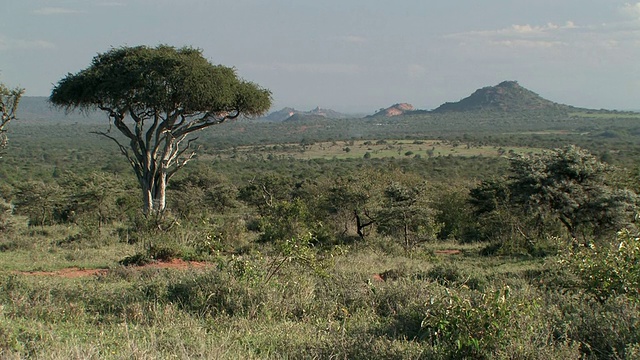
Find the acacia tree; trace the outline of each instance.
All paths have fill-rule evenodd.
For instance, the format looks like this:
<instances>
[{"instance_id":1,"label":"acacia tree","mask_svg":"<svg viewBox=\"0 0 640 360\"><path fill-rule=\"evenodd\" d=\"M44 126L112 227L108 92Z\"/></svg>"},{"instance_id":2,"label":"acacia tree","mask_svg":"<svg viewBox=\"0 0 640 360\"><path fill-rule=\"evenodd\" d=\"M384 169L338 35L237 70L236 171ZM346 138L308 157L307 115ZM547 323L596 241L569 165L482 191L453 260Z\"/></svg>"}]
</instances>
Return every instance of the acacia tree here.
<instances>
[{"instance_id":1,"label":"acacia tree","mask_svg":"<svg viewBox=\"0 0 640 360\"><path fill-rule=\"evenodd\" d=\"M123 141L107 131L97 133L116 142L121 152L127 159L135 173L143 193L144 211L147 215L159 213L165 209L166 187L171 177L191 160L195 154L190 145L196 138L187 138L190 134L241 116L257 116L267 111L271 104L271 92L258 85L238 78L234 68L211 64L202 54L201 50L188 47L178 48L163 45L153 48L144 46L116 48L95 57L89 67L75 74L67 74L54 88L50 97L50 102L69 111L76 109L88 111L98 109L107 113L112 125L127 138Z\"/></svg>"},{"instance_id":2,"label":"acacia tree","mask_svg":"<svg viewBox=\"0 0 640 360\"><path fill-rule=\"evenodd\" d=\"M376 218L377 230L381 234L393 236L402 236L405 248L408 250L420 242L434 239L439 231L439 224L435 223L436 212L426 203L425 190L423 186L407 186L393 181L384 191L384 202L382 208L378 210Z\"/></svg>"},{"instance_id":3,"label":"acacia tree","mask_svg":"<svg viewBox=\"0 0 640 360\"><path fill-rule=\"evenodd\" d=\"M619 230L629 224L636 211L637 195L631 191L612 187L607 177L613 169L585 150L574 146L568 146L539 155L526 157L522 156L511 159L511 187L512 201L534 211L549 213L562 223L572 238L605 235Z\"/></svg>"},{"instance_id":4,"label":"acacia tree","mask_svg":"<svg viewBox=\"0 0 640 360\"><path fill-rule=\"evenodd\" d=\"M611 167L603 163L587 151L573 145L536 155L515 156L510 159L511 167L511 175L500 182L484 182L471 191L471 204L475 207L477 216L499 212L501 208L511 215L521 215L523 221L530 223L530 227L542 233L552 221L559 221L572 239L582 239L585 243L594 237L601 237L632 225L632 219L635 214L638 197L633 191L618 188L610 184Z\"/></svg>"},{"instance_id":5,"label":"acacia tree","mask_svg":"<svg viewBox=\"0 0 640 360\"><path fill-rule=\"evenodd\" d=\"M16 119L17 112L19 103L25 90L19 87L12 89L10 89L0 82L0 110L1 114L0 131L0 150L5 149L7 142L6 127L12 120Z\"/></svg>"}]
</instances>

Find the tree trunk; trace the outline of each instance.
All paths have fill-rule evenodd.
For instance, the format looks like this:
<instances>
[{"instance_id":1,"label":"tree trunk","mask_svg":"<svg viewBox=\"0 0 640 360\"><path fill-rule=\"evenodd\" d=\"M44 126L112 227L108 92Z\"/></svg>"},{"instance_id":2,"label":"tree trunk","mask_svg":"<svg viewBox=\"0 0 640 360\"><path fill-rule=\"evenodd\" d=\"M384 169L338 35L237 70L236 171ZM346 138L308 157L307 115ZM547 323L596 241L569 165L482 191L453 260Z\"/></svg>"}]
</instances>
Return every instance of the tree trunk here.
<instances>
[{"instance_id":1,"label":"tree trunk","mask_svg":"<svg viewBox=\"0 0 640 360\"><path fill-rule=\"evenodd\" d=\"M143 193L144 208L144 212L147 216L161 213L166 207L166 194L167 178L166 171L159 170L157 174L149 174L140 181Z\"/></svg>"},{"instance_id":2,"label":"tree trunk","mask_svg":"<svg viewBox=\"0 0 640 360\"><path fill-rule=\"evenodd\" d=\"M156 207L156 211L160 212L165 210L166 206L166 195L167 177L165 171L161 171L155 183L155 188L156 186L155 193L154 204Z\"/></svg>"},{"instance_id":3,"label":"tree trunk","mask_svg":"<svg viewBox=\"0 0 640 360\"><path fill-rule=\"evenodd\" d=\"M154 206L153 195L152 190L151 190L149 185L145 182L141 181L141 183L143 194L144 210L144 214L148 216L154 212Z\"/></svg>"}]
</instances>

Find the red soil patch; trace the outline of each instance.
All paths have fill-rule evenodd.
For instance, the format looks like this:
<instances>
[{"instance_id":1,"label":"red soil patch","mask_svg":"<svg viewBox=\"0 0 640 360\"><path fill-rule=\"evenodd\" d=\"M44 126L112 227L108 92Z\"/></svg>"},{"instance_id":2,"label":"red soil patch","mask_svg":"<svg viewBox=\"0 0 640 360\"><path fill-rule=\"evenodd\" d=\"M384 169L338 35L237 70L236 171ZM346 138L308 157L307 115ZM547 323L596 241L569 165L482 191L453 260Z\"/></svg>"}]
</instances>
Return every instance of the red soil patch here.
<instances>
[{"instance_id":1,"label":"red soil patch","mask_svg":"<svg viewBox=\"0 0 640 360\"><path fill-rule=\"evenodd\" d=\"M68 268L55 271L15 271L14 273L25 275L36 276L54 276L68 278L74 278L90 276L95 275L102 275L107 273L107 269L83 269L75 267L72 268Z\"/></svg>"},{"instance_id":2,"label":"red soil patch","mask_svg":"<svg viewBox=\"0 0 640 360\"><path fill-rule=\"evenodd\" d=\"M460 254L462 253L461 250L454 249L450 249L448 250L435 250L434 253L437 254L454 255Z\"/></svg>"},{"instance_id":3,"label":"red soil patch","mask_svg":"<svg viewBox=\"0 0 640 360\"><path fill-rule=\"evenodd\" d=\"M108 273L109 269L84 269L73 267L54 271L15 271L14 273L33 276L55 276L65 278L76 278L97 275L104 275ZM157 262L141 266L134 266L131 268L140 269L155 268L157 269L164 268L181 270L195 268L202 268L206 267L210 264L204 262L186 261L179 259L172 259L171 261L165 262Z\"/></svg>"},{"instance_id":4,"label":"red soil patch","mask_svg":"<svg viewBox=\"0 0 640 360\"><path fill-rule=\"evenodd\" d=\"M211 264L205 262L187 261L180 259L174 259L164 262L157 262L146 265L140 268L162 268L179 269L202 268L207 266Z\"/></svg>"}]
</instances>

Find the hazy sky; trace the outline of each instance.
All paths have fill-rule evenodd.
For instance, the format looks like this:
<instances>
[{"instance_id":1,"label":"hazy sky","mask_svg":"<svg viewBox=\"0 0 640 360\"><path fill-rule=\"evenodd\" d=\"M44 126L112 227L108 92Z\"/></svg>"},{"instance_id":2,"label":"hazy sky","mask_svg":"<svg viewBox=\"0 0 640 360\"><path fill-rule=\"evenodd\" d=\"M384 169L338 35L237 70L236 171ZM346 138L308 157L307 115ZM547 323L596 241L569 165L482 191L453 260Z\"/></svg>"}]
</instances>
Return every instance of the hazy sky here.
<instances>
[{"instance_id":1,"label":"hazy sky","mask_svg":"<svg viewBox=\"0 0 640 360\"><path fill-rule=\"evenodd\" d=\"M348 112L372 112L399 102L408 102L421 109L432 109L444 102L461 100L478 88L512 80L550 100L577 106L613 109L640 109L640 2L607 0L194 0L0 0L0 81L10 86L23 86L31 96L48 96L54 84L65 75L86 68L94 56L113 47L167 44L177 46L188 45L199 48L212 63L236 67L240 76L272 90L274 97L274 110L287 106L308 110L317 106Z\"/></svg>"}]
</instances>

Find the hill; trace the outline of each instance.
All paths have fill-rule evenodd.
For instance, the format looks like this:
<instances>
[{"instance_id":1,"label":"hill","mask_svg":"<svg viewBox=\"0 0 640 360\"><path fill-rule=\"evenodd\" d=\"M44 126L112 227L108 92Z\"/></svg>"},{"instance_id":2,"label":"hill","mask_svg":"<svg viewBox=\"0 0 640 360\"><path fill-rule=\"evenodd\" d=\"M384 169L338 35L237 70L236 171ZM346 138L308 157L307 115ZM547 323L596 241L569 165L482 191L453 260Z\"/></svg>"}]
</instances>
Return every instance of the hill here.
<instances>
[{"instance_id":1,"label":"hill","mask_svg":"<svg viewBox=\"0 0 640 360\"><path fill-rule=\"evenodd\" d=\"M84 113L86 112L74 112L68 113L64 110L53 107L49 102L47 97L39 96L23 96L20 102L18 112L18 119L20 123L26 124L30 123L49 122L90 122L95 123L100 122L104 123L106 120L106 115L99 111Z\"/></svg>"},{"instance_id":2,"label":"hill","mask_svg":"<svg viewBox=\"0 0 640 360\"><path fill-rule=\"evenodd\" d=\"M313 121L320 121L330 119L326 116L316 114L304 113L295 113L281 122L289 123L292 122Z\"/></svg>"},{"instance_id":3,"label":"hill","mask_svg":"<svg viewBox=\"0 0 640 360\"><path fill-rule=\"evenodd\" d=\"M287 107L283 108L283 109L269 113L269 114L261 118L261 120L276 122L280 122L285 120L297 113L299 112L293 108Z\"/></svg>"},{"instance_id":4,"label":"hill","mask_svg":"<svg viewBox=\"0 0 640 360\"><path fill-rule=\"evenodd\" d=\"M406 103L397 103L387 108L383 108L374 114L368 117L392 117L396 116L405 115L415 112L416 110L413 105Z\"/></svg>"},{"instance_id":5,"label":"hill","mask_svg":"<svg viewBox=\"0 0 640 360\"><path fill-rule=\"evenodd\" d=\"M345 114L329 109L325 109L318 107L309 111L300 111L290 107L286 107L282 109L271 113L260 119L264 120L277 122L288 121L296 121L327 118L328 119L342 119L351 118L354 116Z\"/></svg>"},{"instance_id":6,"label":"hill","mask_svg":"<svg viewBox=\"0 0 640 360\"><path fill-rule=\"evenodd\" d=\"M452 111L457 112L486 111L517 112L536 110L547 110L566 111L575 110L576 108L566 105L556 103L545 99L534 92L527 89L521 86L515 81L505 81L495 86L485 87L477 90L469 96L457 102L448 102L433 110L435 113Z\"/></svg>"}]
</instances>

